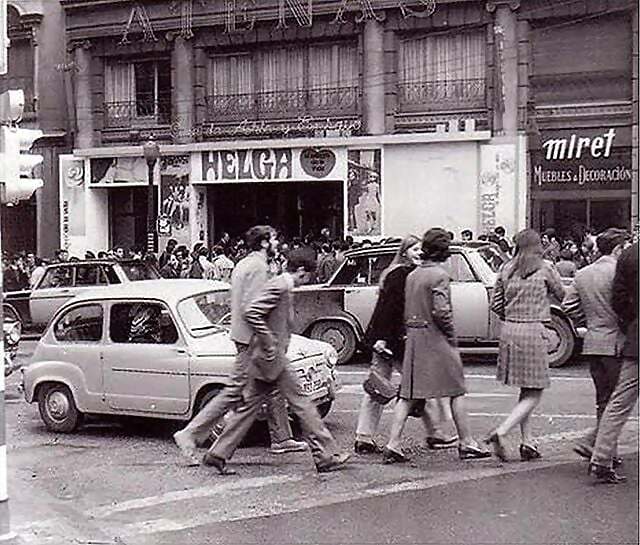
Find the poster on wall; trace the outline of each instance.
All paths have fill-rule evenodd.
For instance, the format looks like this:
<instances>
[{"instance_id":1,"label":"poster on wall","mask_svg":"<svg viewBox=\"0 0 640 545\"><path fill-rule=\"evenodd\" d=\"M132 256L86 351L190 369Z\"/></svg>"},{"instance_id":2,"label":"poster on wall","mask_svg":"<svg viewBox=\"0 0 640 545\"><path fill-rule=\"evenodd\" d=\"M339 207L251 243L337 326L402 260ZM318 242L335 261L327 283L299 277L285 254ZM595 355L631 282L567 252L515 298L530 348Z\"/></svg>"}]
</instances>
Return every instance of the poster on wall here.
<instances>
[{"instance_id":1,"label":"poster on wall","mask_svg":"<svg viewBox=\"0 0 640 545\"><path fill-rule=\"evenodd\" d=\"M382 180L381 171L382 151L379 147L374 149L349 150L347 161L347 235L356 236L380 236L382 232Z\"/></svg>"},{"instance_id":2,"label":"poster on wall","mask_svg":"<svg viewBox=\"0 0 640 545\"><path fill-rule=\"evenodd\" d=\"M487 234L493 231L496 226L503 226L506 230L509 237L517 228L515 221L515 213L516 159L516 149L514 144L506 144L502 145L481 145L481 169L478 186L478 220L479 234Z\"/></svg>"},{"instance_id":3,"label":"poster on wall","mask_svg":"<svg viewBox=\"0 0 640 545\"><path fill-rule=\"evenodd\" d=\"M190 244L189 212L191 187L189 183L190 163L189 155L173 155L171 156L163 156L160 161L159 213L158 218L158 233L160 237L176 239L179 244Z\"/></svg>"},{"instance_id":4,"label":"poster on wall","mask_svg":"<svg viewBox=\"0 0 640 545\"><path fill-rule=\"evenodd\" d=\"M76 158L72 155L59 155L59 183L61 226L60 238L61 242L61 248L70 251L74 250L73 238L86 236L84 177L85 177L84 160Z\"/></svg>"},{"instance_id":5,"label":"poster on wall","mask_svg":"<svg viewBox=\"0 0 640 545\"><path fill-rule=\"evenodd\" d=\"M91 185L130 184L148 184L148 168L144 157L114 157L110 158L97 158L91 159Z\"/></svg>"}]
</instances>

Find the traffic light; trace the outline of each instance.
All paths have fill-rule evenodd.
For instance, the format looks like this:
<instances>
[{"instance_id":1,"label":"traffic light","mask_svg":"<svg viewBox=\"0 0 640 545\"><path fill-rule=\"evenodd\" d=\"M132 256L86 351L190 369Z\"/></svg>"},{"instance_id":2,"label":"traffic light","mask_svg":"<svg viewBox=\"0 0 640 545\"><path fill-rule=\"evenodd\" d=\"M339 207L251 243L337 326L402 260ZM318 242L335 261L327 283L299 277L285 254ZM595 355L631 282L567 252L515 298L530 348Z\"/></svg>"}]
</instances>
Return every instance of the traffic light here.
<instances>
[{"instance_id":1,"label":"traffic light","mask_svg":"<svg viewBox=\"0 0 640 545\"><path fill-rule=\"evenodd\" d=\"M15 204L19 201L29 199L35 190L43 186L43 180L36 178L32 178L33 169L43 162L43 155L27 153L33 145L34 141L43 136L43 131L32 129L21 129L15 125L21 118L24 105L24 96L22 91L8 91L0 96L0 121L6 125L0 126L0 201L4 204Z\"/></svg>"}]
</instances>

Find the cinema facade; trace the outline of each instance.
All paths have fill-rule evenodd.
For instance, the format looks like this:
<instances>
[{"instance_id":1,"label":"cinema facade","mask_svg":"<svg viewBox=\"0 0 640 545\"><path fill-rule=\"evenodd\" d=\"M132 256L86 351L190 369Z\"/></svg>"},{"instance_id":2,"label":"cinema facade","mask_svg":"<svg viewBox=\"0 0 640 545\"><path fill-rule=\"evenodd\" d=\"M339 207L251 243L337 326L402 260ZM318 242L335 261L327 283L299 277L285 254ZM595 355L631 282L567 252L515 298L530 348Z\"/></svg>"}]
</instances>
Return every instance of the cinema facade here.
<instances>
[{"instance_id":1,"label":"cinema facade","mask_svg":"<svg viewBox=\"0 0 640 545\"><path fill-rule=\"evenodd\" d=\"M160 248L169 237L190 245L201 240L211 244L225 231L237 236L254 223L270 223L290 238L329 227L336 237L376 238L416 233L436 224L457 233L468 228L479 234L502 224L510 234L530 224L538 228L561 224L566 205L584 201L574 218L596 225L602 215L632 224L637 221L637 142L632 142L634 80L629 43L636 34L633 2L609 2L605 14L599 2L584 1L580 18L566 4L508 1L308 1L307 11L293 10L286 0L266 0L259 9L232 10L230 2L193 2L187 12L162 2L131 3L64 0L69 50L77 69L73 73L75 152L61 158L59 179L61 244L74 254L119 245L146 245L148 172L141 147L150 136L160 144L161 155L153 174ZM580 47L585 21L602 21L612 72L604 79L598 54L585 60L578 75L558 60L550 63L545 38L551 37L558 48Z\"/></svg>"}]
</instances>

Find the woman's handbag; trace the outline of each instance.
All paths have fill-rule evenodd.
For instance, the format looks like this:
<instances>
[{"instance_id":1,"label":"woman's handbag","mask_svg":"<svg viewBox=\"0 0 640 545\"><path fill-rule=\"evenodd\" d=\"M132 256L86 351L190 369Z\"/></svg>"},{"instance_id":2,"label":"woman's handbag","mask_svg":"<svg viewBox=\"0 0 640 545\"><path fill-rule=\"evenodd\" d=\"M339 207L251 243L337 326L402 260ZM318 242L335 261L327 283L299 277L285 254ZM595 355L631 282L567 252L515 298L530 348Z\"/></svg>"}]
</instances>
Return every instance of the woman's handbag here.
<instances>
[{"instance_id":1,"label":"woman's handbag","mask_svg":"<svg viewBox=\"0 0 640 545\"><path fill-rule=\"evenodd\" d=\"M382 405L386 405L393 399L397 397L397 387L388 379L383 375L375 365L371 365L368 376L363 383L363 388L367 394L369 394L374 401Z\"/></svg>"}]
</instances>

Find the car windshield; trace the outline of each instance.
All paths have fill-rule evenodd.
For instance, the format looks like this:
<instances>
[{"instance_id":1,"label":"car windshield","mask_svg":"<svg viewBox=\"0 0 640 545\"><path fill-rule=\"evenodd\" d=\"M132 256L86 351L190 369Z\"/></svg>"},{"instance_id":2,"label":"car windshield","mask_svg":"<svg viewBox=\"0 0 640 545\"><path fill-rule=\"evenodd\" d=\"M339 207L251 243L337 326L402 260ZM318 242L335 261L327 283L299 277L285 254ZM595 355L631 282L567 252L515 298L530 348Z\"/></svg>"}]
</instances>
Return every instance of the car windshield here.
<instances>
[{"instance_id":1,"label":"car windshield","mask_svg":"<svg viewBox=\"0 0 640 545\"><path fill-rule=\"evenodd\" d=\"M499 249L490 245L478 247L477 251L483 259L489 266L494 273L497 273L503 264L507 261L508 257Z\"/></svg>"},{"instance_id":2,"label":"car windshield","mask_svg":"<svg viewBox=\"0 0 640 545\"><path fill-rule=\"evenodd\" d=\"M226 330L223 324L226 324L230 311L230 295L228 290L216 290L192 296L181 301L177 306L178 313L183 323L191 335L195 337L201 337Z\"/></svg>"},{"instance_id":3,"label":"car windshield","mask_svg":"<svg viewBox=\"0 0 640 545\"><path fill-rule=\"evenodd\" d=\"M141 261L136 262L121 262L120 265L125 274L130 281L147 280L154 280L160 278L159 272L154 268Z\"/></svg>"}]
</instances>

